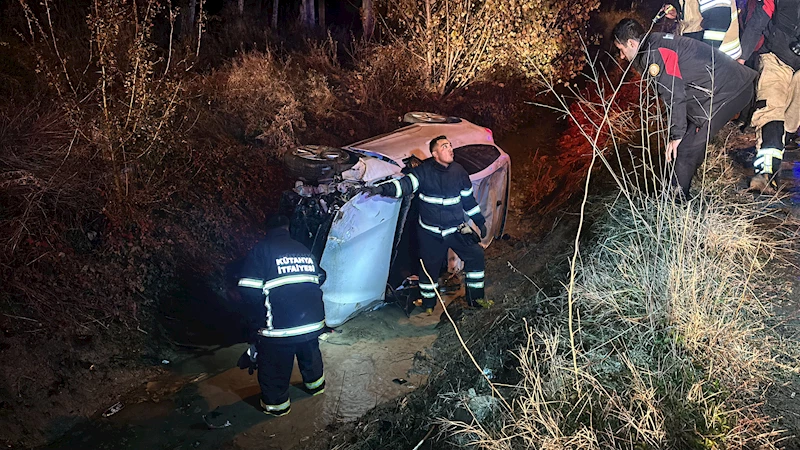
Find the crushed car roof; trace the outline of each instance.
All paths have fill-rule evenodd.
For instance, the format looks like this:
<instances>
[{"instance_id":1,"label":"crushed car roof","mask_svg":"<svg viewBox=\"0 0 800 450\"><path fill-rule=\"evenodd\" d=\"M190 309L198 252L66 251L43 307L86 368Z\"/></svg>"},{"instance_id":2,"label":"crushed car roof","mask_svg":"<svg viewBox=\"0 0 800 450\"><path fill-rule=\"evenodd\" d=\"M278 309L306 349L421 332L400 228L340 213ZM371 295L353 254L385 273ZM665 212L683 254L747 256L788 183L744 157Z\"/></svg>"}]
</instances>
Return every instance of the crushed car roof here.
<instances>
[{"instance_id":1,"label":"crushed car roof","mask_svg":"<svg viewBox=\"0 0 800 450\"><path fill-rule=\"evenodd\" d=\"M492 133L489 129L479 126L462 119L460 123L414 123L394 131L351 144L347 147L375 152L387 156L399 164L401 168L405 166L403 160L413 155L420 159L426 159L430 157L429 142L434 138L441 135L446 135L455 149L466 145L485 144L494 145Z\"/></svg>"}]
</instances>

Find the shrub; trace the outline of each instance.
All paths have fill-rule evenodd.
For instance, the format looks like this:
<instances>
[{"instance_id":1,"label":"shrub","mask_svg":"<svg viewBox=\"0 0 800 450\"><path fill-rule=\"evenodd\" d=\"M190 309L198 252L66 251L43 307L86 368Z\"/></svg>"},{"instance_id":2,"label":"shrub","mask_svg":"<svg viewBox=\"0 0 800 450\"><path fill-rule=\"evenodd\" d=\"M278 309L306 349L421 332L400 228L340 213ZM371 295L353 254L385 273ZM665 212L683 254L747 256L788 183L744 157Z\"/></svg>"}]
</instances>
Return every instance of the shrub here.
<instances>
[{"instance_id":1,"label":"shrub","mask_svg":"<svg viewBox=\"0 0 800 450\"><path fill-rule=\"evenodd\" d=\"M411 57L421 62L426 85L440 94L468 85L486 76L499 67L510 67L535 80L540 73L549 77L570 79L584 64L581 41L587 41L586 30L590 12L599 7L599 2L541 0L533 3L521 0L455 0L403 0L398 2L388 2L385 6L394 32Z\"/></svg>"}]
</instances>

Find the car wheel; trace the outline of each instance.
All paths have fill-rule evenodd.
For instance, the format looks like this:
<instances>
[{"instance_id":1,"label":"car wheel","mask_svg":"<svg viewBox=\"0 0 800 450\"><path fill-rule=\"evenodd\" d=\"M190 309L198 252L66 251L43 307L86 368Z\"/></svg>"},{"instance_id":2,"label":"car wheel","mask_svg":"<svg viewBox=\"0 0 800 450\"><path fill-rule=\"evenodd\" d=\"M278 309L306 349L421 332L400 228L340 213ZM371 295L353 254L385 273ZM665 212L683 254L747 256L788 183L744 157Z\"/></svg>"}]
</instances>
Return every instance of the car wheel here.
<instances>
[{"instance_id":1,"label":"car wheel","mask_svg":"<svg viewBox=\"0 0 800 450\"><path fill-rule=\"evenodd\" d=\"M314 145L305 145L292 150L284 155L284 162L288 171L297 178L306 182L316 182L320 180L329 179L352 167L358 160L358 155L339 148Z\"/></svg>"},{"instance_id":2,"label":"car wheel","mask_svg":"<svg viewBox=\"0 0 800 450\"><path fill-rule=\"evenodd\" d=\"M424 112L407 112L403 118L403 122L408 123L457 123L461 122L461 119L456 117L450 117L434 113Z\"/></svg>"}]
</instances>

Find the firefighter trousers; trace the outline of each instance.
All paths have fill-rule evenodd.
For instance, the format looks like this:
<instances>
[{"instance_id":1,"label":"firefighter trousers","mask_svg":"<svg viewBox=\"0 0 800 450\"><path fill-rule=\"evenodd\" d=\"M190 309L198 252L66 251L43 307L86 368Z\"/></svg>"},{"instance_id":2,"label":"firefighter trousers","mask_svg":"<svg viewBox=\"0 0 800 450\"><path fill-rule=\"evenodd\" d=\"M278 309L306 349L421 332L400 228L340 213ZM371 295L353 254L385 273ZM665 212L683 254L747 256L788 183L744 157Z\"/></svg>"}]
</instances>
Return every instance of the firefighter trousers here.
<instances>
[{"instance_id":1,"label":"firefighter trousers","mask_svg":"<svg viewBox=\"0 0 800 450\"><path fill-rule=\"evenodd\" d=\"M759 67L760 74L757 87L756 102L757 109L753 114L751 123L759 133L763 126L772 121L780 121L784 122L785 131L791 133L796 132L800 124L800 71L794 71L792 67L782 62L778 57L771 53L760 54Z\"/></svg>"},{"instance_id":2,"label":"firefighter trousers","mask_svg":"<svg viewBox=\"0 0 800 450\"><path fill-rule=\"evenodd\" d=\"M756 95L756 107L751 122L756 129L756 142L757 154L753 163L756 174L769 174L777 173L783 158L784 143L784 133L795 133L800 125L800 71L794 71L792 67L782 62L778 57L771 53L760 54L759 65L759 77Z\"/></svg>"},{"instance_id":3,"label":"firefighter trousers","mask_svg":"<svg viewBox=\"0 0 800 450\"><path fill-rule=\"evenodd\" d=\"M688 198L691 181L705 157L707 141L711 138L729 121L746 107L752 99L754 93L752 88L747 88L737 96L729 99L713 99L712 107L714 111L710 120L705 121L699 128L690 122L686 132L677 150L677 156L675 162L675 176L672 183L678 185L682 191L684 198Z\"/></svg>"},{"instance_id":4,"label":"firefighter trousers","mask_svg":"<svg viewBox=\"0 0 800 450\"><path fill-rule=\"evenodd\" d=\"M278 415L289 412L290 404L288 393L295 356L307 391L313 394L324 392L325 382L322 357L319 347L319 342L316 335L312 338L306 341L287 343L280 342L280 338L269 338L259 337L256 343L257 350L258 380L261 390L261 397L262 405L267 412Z\"/></svg>"},{"instance_id":5,"label":"firefighter trousers","mask_svg":"<svg viewBox=\"0 0 800 450\"><path fill-rule=\"evenodd\" d=\"M420 291L424 308L433 308L437 302L436 291L438 287L438 278L439 272L447 256L448 249L452 249L464 263L464 269L466 285L467 301L470 305L474 305L477 300L484 298L484 273L485 267L484 250L471 235L466 235L456 232L443 237L421 228L418 230L420 249L420 257L426 269L433 279L433 284L421 269L419 274L420 282Z\"/></svg>"}]
</instances>

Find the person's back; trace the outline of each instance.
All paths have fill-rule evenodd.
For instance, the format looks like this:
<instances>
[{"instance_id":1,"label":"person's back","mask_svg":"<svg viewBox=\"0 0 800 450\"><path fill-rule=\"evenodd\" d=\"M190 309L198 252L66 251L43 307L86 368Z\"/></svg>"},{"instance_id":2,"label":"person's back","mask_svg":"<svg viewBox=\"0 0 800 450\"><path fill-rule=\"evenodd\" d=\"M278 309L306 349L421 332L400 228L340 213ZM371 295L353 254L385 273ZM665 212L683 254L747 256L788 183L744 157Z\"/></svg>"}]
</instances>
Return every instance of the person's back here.
<instances>
[{"instance_id":1,"label":"person's back","mask_svg":"<svg viewBox=\"0 0 800 450\"><path fill-rule=\"evenodd\" d=\"M733 60L741 56L740 34L737 2L733 0L680 0L681 14L680 29L683 36L698 40L719 49Z\"/></svg>"},{"instance_id":2,"label":"person's back","mask_svg":"<svg viewBox=\"0 0 800 450\"><path fill-rule=\"evenodd\" d=\"M681 139L686 132L689 122L698 127L715 115L722 102L738 96L747 89L752 89L756 73L702 42L690 38L663 33L651 33L641 45L635 61L635 69L656 82L661 99L672 109L672 123L670 134L670 139Z\"/></svg>"},{"instance_id":3,"label":"person's back","mask_svg":"<svg viewBox=\"0 0 800 450\"><path fill-rule=\"evenodd\" d=\"M246 259L239 282L243 297L249 305L248 317L250 325L251 339L255 347L259 383L262 391L261 404L267 414L283 415L291 411L288 390L295 356L307 389L313 396L324 392L325 382L322 359L317 338L325 327L324 308L320 286L324 281L325 274L307 247L290 238L288 217L274 216L268 220L266 237L255 246Z\"/></svg>"},{"instance_id":4,"label":"person's back","mask_svg":"<svg viewBox=\"0 0 800 450\"><path fill-rule=\"evenodd\" d=\"M695 111L702 111L705 116L713 97L726 97L740 93L743 89L751 87L755 76L755 71L743 66L720 51L698 40L666 33L653 33L645 39L636 60L636 69L644 74L648 74L662 82L670 82L675 74L685 89L688 97L695 99L686 106ZM664 64L664 74L668 75L668 80L661 81L662 71L654 74L647 69L653 64Z\"/></svg>"}]
</instances>

